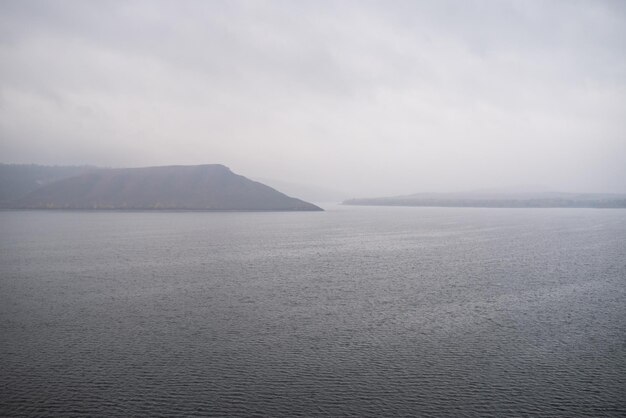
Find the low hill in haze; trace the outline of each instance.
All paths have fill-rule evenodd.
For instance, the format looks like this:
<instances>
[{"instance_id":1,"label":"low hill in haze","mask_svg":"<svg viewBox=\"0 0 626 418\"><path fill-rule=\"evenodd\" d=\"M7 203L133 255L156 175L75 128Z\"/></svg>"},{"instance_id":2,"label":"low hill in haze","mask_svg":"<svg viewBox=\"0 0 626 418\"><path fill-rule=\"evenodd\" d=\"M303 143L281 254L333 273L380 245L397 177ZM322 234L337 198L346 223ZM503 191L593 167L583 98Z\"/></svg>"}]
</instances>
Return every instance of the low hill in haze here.
<instances>
[{"instance_id":1,"label":"low hill in haze","mask_svg":"<svg viewBox=\"0 0 626 418\"><path fill-rule=\"evenodd\" d=\"M448 193L419 193L405 196L370 198L350 199L342 203L346 205L391 206L415 206L438 207L481 207L504 208L554 208L558 207L589 208L626 208L626 194L574 193L548 192L527 192L515 193L482 191L482 192Z\"/></svg>"},{"instance_id":2,"label":"low hill in haze","mask_svg":"<svg viewBox=\"0 0 626 418\"><path fill-rule=\"evenodd\" d=\"M236 174L223 165L213 165L148 167L144 168L98 169L49 183L4 206L16 209L126 209L137 210L153 209L176 210L261 210L314 211L322 209L312 204L288 196L265 185Z\"/></svg>"}]
</instances>

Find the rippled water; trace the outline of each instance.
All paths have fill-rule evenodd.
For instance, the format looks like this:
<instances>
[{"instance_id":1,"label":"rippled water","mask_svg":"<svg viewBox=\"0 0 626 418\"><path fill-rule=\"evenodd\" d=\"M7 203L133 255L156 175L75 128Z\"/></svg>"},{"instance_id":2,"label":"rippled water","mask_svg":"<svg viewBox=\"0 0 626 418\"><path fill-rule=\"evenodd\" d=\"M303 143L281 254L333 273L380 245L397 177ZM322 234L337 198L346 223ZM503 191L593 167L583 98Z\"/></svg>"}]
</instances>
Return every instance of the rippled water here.
<instances>
[{"instance_id":1,"label":"rippled water","mask_svg":"<svg viewBox=\"0 0 626 418\"><path fill-rule=\"evenodd\" d=\"M405 415L625 415L626 407L626 210L409 208L333 207L325 213L248 213L0 212L0 415L114 415L125 416L150 415L386 416Z\"/></svg>"}]
</instances>

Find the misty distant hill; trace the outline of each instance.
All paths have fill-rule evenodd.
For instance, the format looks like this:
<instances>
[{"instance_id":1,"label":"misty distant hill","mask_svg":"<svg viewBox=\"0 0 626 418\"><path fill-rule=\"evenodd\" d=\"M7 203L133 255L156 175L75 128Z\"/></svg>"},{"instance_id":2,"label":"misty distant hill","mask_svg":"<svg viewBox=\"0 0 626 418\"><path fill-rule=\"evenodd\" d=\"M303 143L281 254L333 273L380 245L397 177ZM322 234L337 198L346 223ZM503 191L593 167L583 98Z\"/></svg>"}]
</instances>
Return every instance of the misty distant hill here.
<instances>
[{"instance_id":1,"label":"misty distant hill","mask_svg":"<svg viewBox=\"0 0 626 418\"><path fill-rule=\"evenodd\" d=\"M316 202L321 202L334 203L343 201L351 195L347 193L314 185L296 183L273 179L257 178L256 180L282 191L289 195L304 199L307 201Z\"/></svg>"},{"instance_id":2,"label":"misty distant hill","mask_svg":"<svg viewBox=\"0 0 626 418\"><path fill-rule=\"evenodd\" d=\"M78 175L87 172L95 170L95 167L87 166L47 166L31 164L0 164L0 206L6 205L43 186L59 180Z\"/></svg>"},{"instance_id":3,"label":"misty distant hill","mask_svg":"<svg viewBox=\"0 0 626 418\"><path fill-rule=\"evenodd\" d=\"M290 197L272 188L234 173L226 166L215 165L181 166L169 166L138 168L108 169L97 169L51 182L40 187L23 196L4 204L4 208L25 209L120 209L207 210L258 210L315 211L322 209L310 203Z\"/></svg>"},{"instance_id":4,"label":"misty distant hill","mask_svg":"<svg viewBox=\"0 0 626 418\"><path fill-rule=\"evenodd\" d=\"M550 192L523 192L519 193L482 191L482 192L448 193L419 193L405 196L370 198L350 199L342 203L346 205L399 206L453 207L523 208L626 208L626 194L574 193Z\"/></svg>"}]
</instances>

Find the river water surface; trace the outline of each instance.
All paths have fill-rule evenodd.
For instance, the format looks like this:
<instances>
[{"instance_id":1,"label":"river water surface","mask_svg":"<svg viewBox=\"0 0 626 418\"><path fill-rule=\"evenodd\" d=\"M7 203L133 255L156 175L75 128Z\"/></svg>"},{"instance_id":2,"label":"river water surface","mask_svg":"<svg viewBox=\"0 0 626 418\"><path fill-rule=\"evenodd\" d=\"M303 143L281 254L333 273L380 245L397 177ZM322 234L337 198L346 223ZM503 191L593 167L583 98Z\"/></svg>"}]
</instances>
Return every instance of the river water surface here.
<instances>
[{"instance_id":1,"label":"river water surface","mask_svg":"<svg viewBox=\"0 0 626 418\"><path fill-rule=\"evenodd\" d=\"M0 415L86 416L259 415L267 416L552 415L624 416L626 409L626 210L550 209L388 208L330 206L322 213L92 212L50 211L0 212Z\"/></svg>"}]
</instances>

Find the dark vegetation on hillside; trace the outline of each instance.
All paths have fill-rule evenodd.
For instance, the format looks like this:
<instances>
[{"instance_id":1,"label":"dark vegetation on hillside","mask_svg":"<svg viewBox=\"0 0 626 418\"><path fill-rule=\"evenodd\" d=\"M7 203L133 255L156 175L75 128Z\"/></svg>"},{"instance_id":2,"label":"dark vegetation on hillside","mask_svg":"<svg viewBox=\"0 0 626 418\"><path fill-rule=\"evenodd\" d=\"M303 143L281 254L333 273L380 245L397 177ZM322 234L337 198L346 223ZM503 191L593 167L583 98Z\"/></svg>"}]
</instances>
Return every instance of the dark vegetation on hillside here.
<instances>
[{"instance_id":1,"label":"dark vegetation on hillside","mask_svg":"<svg viewBox=\"0 0 626 418\"><path fill-rule=\"evenodd\" d=\"M301 211L322 210L317 206L288 196L265 185L236 174L223 165L213 165L147 167L143 168L103 169L72 167L7 166L9 171L26 172L26 181L14 173L3 180L6 190L2 204L4 208L21 209L100 209L157 210L272 210Z\"/></svg>"},{"instance_id":2,"label":"dark vegetation on hillside","mask_svg":"<svg viewBox=\"0 0 626 418\"><path fill-rule=\"evenodd\" d=\"M5 206L16 200L41 187L56 181L81 174L86 172L95 170L95 167L85 166L48 166L29 164L0 164L0 205Z\"/></svg>"}]
</instances>

